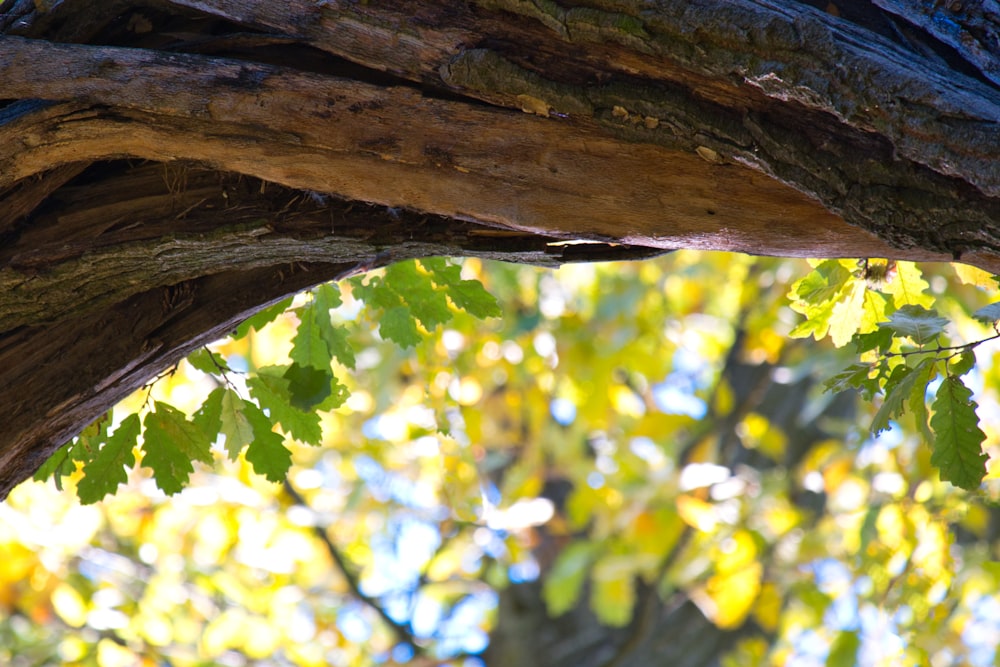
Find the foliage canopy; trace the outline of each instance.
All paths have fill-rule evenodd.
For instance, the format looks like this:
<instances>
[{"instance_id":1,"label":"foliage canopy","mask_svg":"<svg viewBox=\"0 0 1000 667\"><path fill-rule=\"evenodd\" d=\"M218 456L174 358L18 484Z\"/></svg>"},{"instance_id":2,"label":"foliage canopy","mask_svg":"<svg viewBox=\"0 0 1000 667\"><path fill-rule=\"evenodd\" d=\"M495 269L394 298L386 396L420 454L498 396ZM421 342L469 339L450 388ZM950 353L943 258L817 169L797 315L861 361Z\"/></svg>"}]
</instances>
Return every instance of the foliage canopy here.
<instances>
[{"instance_id":1,"label":"foliage canopy","mask_svg":"<svg viewBox=\"0 0 1000 667\"><path fill-rule=\"evenodd\" d=\"M995 442L998 371L989 342L998 337L991 276L967 268L869 260L796 261L680 251L653 263L569 266L555 273L470 260L462 267L441 259L402 263L341 285L325 285L259 313L227 339L198 352L66 445L38 474L75 490L85 507L39 484L25 484L8 500L0 540L6 661L57 652L66 661L102 665L169 659L172 664L395 664L426 656L456 664L482 651L494 622L497 590L542 576L542 596L553 617L588 603L603 624L623 626L635 621L651 591L669 604L692 599L712 623L741 637L725 664L784 664L795 658L836 664L922 662L960 655L979 665L993 658L993 650L962 627L996 627L986 599L1000 574L990 548L992 504L998 492L983 443ZM59 528L49 535L25 528L42 512L53 512Z\"/></svg>"}]
</instances>

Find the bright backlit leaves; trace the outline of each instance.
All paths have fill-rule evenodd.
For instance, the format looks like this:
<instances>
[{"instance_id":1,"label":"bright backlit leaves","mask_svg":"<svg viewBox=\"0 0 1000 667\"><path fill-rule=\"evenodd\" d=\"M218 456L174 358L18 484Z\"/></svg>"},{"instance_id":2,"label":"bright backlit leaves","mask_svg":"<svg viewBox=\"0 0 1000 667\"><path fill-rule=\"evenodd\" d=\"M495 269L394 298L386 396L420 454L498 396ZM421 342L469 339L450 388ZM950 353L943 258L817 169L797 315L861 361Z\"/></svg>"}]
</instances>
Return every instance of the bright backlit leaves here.
<instances>
[{"instance_id":1,"label":"bright backlit leaves","mask_svg":"<svg viewBox=\"0 0 1000 667\"><path fill-rule=\"evenodd\" d=\"M193 461L211 463L213 459L210 450L211 443L206 434L177 409L160 401L155 401L153 411L147 413L143 421L143 464L153 470L155 480L160 489L169 494L177 493L186 486L190 475L194 470Z\"/></svg>"},{"instance_id":2,"label":"bright backlit leaves","mask_svg":"<svg viewBox=\"0 0 1000 667\"><path fill-rule=\"evenodd\" d=\"M338 286L328 283L313 290L293 312L298 321L287 363L259 368L241 380L246 389L238 388L230 376L237 374L226 362L205 348L194 353L188 363L219 383L194 413L194 420L164 401L155 401L141 420L136 414L128 415L109 438L107 417L62 449L35 475L38 480L54 475L58 483L83 463L83 478L78 486L78 495L85 504L98 501L128 479L126 470L134 465L139 450L143 466L150 468L157 486L167 494L178 493L187 483L196 462L212 462L211 446L221 437L227 455L234 460L243 453L256 472L274 483L283 480L292 463L291 451L284 444L285 436L310 445L321 445L323 438L320 413L344 405L350 392L338 378L333 364L352 370L356 364L350 327L332 320L331 311L344 303ZM442 258L396 263L379 274L353 280L354 296L365 302L384 337L410 348L460 310L481 318L500 315L498 303L477 280L462 279L460 267ZM274 321L292 302L288 299L261 311L238 327L236 339L242 338Z\"/></svg>"},{"instance_id":3,"label":"bright backlit leaves","mask_svg":"<svg viewBox=\"0 0 1000 667\"><path fill-rule=\"evenodd\" d=\"M401 262L388 267L382 274L352 279L353 293L369 307L382 312L378 317L380 334L405 348L413 347L423 339L419 328L430 331L452 319L454 309L462 310L477 318L497 317L502 313L498 303L478 281L461 279L461 267L448 263L444 258L431 258L412 262Z\"/></svg>"},{"instance_id":4,"label":"bright backlit leaves","mask_svg":"<svg viewBox=\"0 0 1000 667\"><path fill-rule=\"evenodd\" d=\"M548 614L592 612L606 625L641 627L650 590L661 595L654 609L698 608L711 623L744 636L725 665L853 664L863 658L864 623L885 608L888 626L914 648L894 664L926 664L926 651L963 655L960 629L976 623L970 600L993 594L998 579L978 562L995 556L957 543L964 534L988 535L990 509L939 479L930 459L952 483L977 485L983 446L967 418L976 411L967 387L980 385L970 347L949 348L948 336L967 321L950 296L929 309L927 283L917 269L901 263L879 274L848 260L828 263L801 297L825 299L829 314L825 336L854 342L844 348L787 339L786 280L802 267L789 261L679 253L660 264L568 267L556 277L496 266L487 280L511 308L504 320L475 324L457 313L467 288L457 266L440 271L436 260L359 280L382 305L357 309L357 292L328 285L298 298L270 328L201 351L191 359L202 382L184 391L172 376L130 404L134 411L97 424L52 462L88 502L131 482L105 505L75 509L102 513L100 531L75 543L59 573L48 573L33 549L18 549L0 532L0 605L9 615L85 626L40 654L83 663L95 654L95 643L80 640L109 617L127 625L100 632L129 640L115 650L154 663L160 646L177 662L215 664L239 649L248 664L263 664L274 651L296 664L364 666L408 658L389 626L352 594L313 529L321 526L380 604L420 611L427 646L446 646L448 618L464 616L476 590L490 597L538 571ZM193 474L166 461L127 474L147 450L141 426L169 403L179 412L158 417L186 433L200 432L221 475L195 464ZM376 332L390 310L418 342L405 354ZM861 358L830 382L836 389L860 389L870 405L813 390L854 352ZM196 488L171 501L145 498L153 484L173 489L187 473ZM549 515L518 525L496 521L534 503L550 507ZM426 277L431 283L411 304L400 299L399 285ZM921 428L944 433L939 450L915 445ZM856 445L842 442L849 426L873 417L875 436L849 431ZM278 484L287 474L306 502L293 505ZM79 560L105 580L62 574ZM45 539L84 530L77 517ZM21 512L42 504L28 495L12 500ZM434 664L462 664L443 648ZM701 408L674 414L682 397ZM4 636L0 662L16 649ZM442 303L453 316L441 331ZM57 562L47 541L45 564Z\"/></svg>"},{"instance_id":5,"label":"bright backlit leaves","mask_svg":"<svg viewBox=\"0 0 1000 667\"><path fill-rule=\"evenodd\" d=\"M931 298L925 292L929 285L912 262L895 262L891 276L880 269L876 281L867 276L868 263L863 271L850 271L847 260L829 260L819 263L810 274L796 282L789 293L792 308L808 317L790 333L794 336L812 335L818 340L828 334L838 348L853 340L857 351L862 355L862 363L852 365L826 382L829 390L858 389L868 401L882 394L882 403L872 422L871 431L876 435L891 428L890 421L910 412L919 431L923 433L934 451L930 462L939 469L941 478L965 489L976 489L985 476L987 455L981 450L985 437L978 425L975 402L960 378L975 366L974 347L996 336L955 347L942 343L950 320L929 307ZM1000 304L992 304L974 312L973 319L992 324L1000 319ZM931 381L944 377L935 394L928 427L927 397Z\"/></svg>"},{"instance_id":6,"label":"bright backlit leaves","mask_svg":"<svg viewBox=\"0 0 1000 667\"><path fill-rule=\"evenodd\" d=\"M77 488L78 494L82 502L87 503L94 502L115 491L119 485L127 482L127 470L135 464L134 450L136 446L141 427L138 415L132 414L126 417L116 429L112 436L103 444L97 454L84 465L84 477L80 481Z\"/></svg>"}]
</instances>

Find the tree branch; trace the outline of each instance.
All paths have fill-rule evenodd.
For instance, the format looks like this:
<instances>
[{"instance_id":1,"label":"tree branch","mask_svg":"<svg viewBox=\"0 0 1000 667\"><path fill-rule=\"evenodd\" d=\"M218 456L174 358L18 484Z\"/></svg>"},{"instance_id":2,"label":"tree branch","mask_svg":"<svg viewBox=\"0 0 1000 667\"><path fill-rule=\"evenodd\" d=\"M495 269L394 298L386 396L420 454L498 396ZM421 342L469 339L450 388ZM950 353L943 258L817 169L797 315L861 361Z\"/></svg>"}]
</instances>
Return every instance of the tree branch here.
<instances>
[{"instance_id":1,"label":"tree branch","mask_svg":"<svg viewBox=\"0 0 1000 667\"><path fill-rule=\"evenodd\" d=\"M408 624L401 624L390 616L378 600L368 595L362 590L354 567L346 559L330 538L324 526L314 525L313 532L322 543L350 589L353 596L377 613L393 632L399 642L406 644L413 652L415 656L421 655L424 651L423 647L418 644ZM287 478L284 483L284 489L294 503L312 511L311 507Z\"/></svg>"}]
</instances>

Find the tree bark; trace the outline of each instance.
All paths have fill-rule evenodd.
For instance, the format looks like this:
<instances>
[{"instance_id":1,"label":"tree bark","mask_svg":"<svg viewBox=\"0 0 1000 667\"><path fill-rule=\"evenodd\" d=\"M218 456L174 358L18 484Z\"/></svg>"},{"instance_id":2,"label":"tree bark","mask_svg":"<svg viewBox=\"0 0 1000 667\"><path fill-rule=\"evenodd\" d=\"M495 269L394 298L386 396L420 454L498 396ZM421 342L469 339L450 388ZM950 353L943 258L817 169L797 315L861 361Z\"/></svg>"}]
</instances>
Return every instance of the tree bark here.
<instances>
[{"instance_id":1,"label":"tree bark","mask_svg":"<svg viewBox=\"0 0 1000 667\"><path fill-rule=\"evenodd\" d=\"M958 259L1000 273L1000 68L996 3L929 3L912 0L656 0L466 0L147 0L0 0L0 402L7 418L0 442L0 499L58 447L117 401L261 307L304 288L409 257L462 254L553 266L567 261L640 258L681 247L793 256L878 256L933 261ZM536 583L505 590L488 658L492 664L554 665L713 664L739 634L719 632L690 604L645 606L630 629L601 629L583 603L555 623L546 618Z\"/></svg>"},{"instance_id":2,"label":"tree bark","mask_svg":"<svg viewBox=\"0 0 1000 667\"><path fill-rule=\"evenodd\" d=\"M403 258L435 254L472 255L548 264L579 259L635 258L683 247L795 256L884 256L923 260L959 259L1000 273L1000 95L997 84L995 16L987 11L930 10L916 2L775 3L765 0L528 2L524 0L350 2L339 0L151 0L141 3L101 0L0 0L0 401L7 409L7 427L0 441L0 498L88 421L199 345L225 332L254 309L310 285ZM568 239L590 240L590 245L558 245Z\"/></svg>"},{"instance_id":3,"label":"tree bark","mask_svg":"<svg viewBox=\"0 0 1000 667\"><path fill-rule=\"evenodd\" d=\"M527 582L513 585L501 592L498 613L498 624L483 659L489 666L516 665L527 667L712 667L719 664L719 658L732 648L743 633L721 631L704 617L697 607L680 594L674 604L653 603L637 610L637 616L628 627L615 629L601 625L589 608L586 593L574 608L556 619L548 618L539 582Z\"/></svg>"}]
</instances>

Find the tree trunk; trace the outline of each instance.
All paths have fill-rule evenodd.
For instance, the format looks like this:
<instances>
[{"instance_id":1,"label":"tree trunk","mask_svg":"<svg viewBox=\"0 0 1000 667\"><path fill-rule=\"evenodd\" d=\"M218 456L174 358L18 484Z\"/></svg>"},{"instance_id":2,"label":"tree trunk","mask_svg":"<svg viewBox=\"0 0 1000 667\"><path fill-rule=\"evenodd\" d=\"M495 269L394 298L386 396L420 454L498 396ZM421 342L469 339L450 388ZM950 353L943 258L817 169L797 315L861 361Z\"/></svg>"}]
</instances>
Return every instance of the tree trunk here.
<instances>
[{"instance_id":1,"label":"tree trunk","mask_svg":"<svg viewBox=\"0 0 1000 667\"><path fill-rule=\"evenodd\" d=\"M359 3L342 0L52 0L0 0L0 400L7 410L0 444L0 498L32 472L59 445L116 401L259 307L298 289L406 257L441 254L482 256L546 264L582 259L633 258L681 247L799 256L867 256L966 261L1000 273L1000 111L995 14L900 0L808 4L762 0L635 1L591 0L572 6L522 0L400 0ZM584 246L553 243L567 238L593 241Z\"/></svg>"},{"instance_id":2,"label":"tree trunk","mask_svg":"<svg viewBox=\"0 0 1000 667\"><path fill-rule=\"evenodd\" d=\"M513 585L501 592L498 612L498 626L491 636L490 644L483 658L488 666L551 667L710 667L720 664L720 658L733 648L742 633L721 631L705 618L697 607L680 594L675 604L659 603L654 594L628 627L617 629L601 625L589 608L585 593L580 603L564 615L552 620L547 616L539 582L527 582Z\"/></svg>"}]
</instances>

